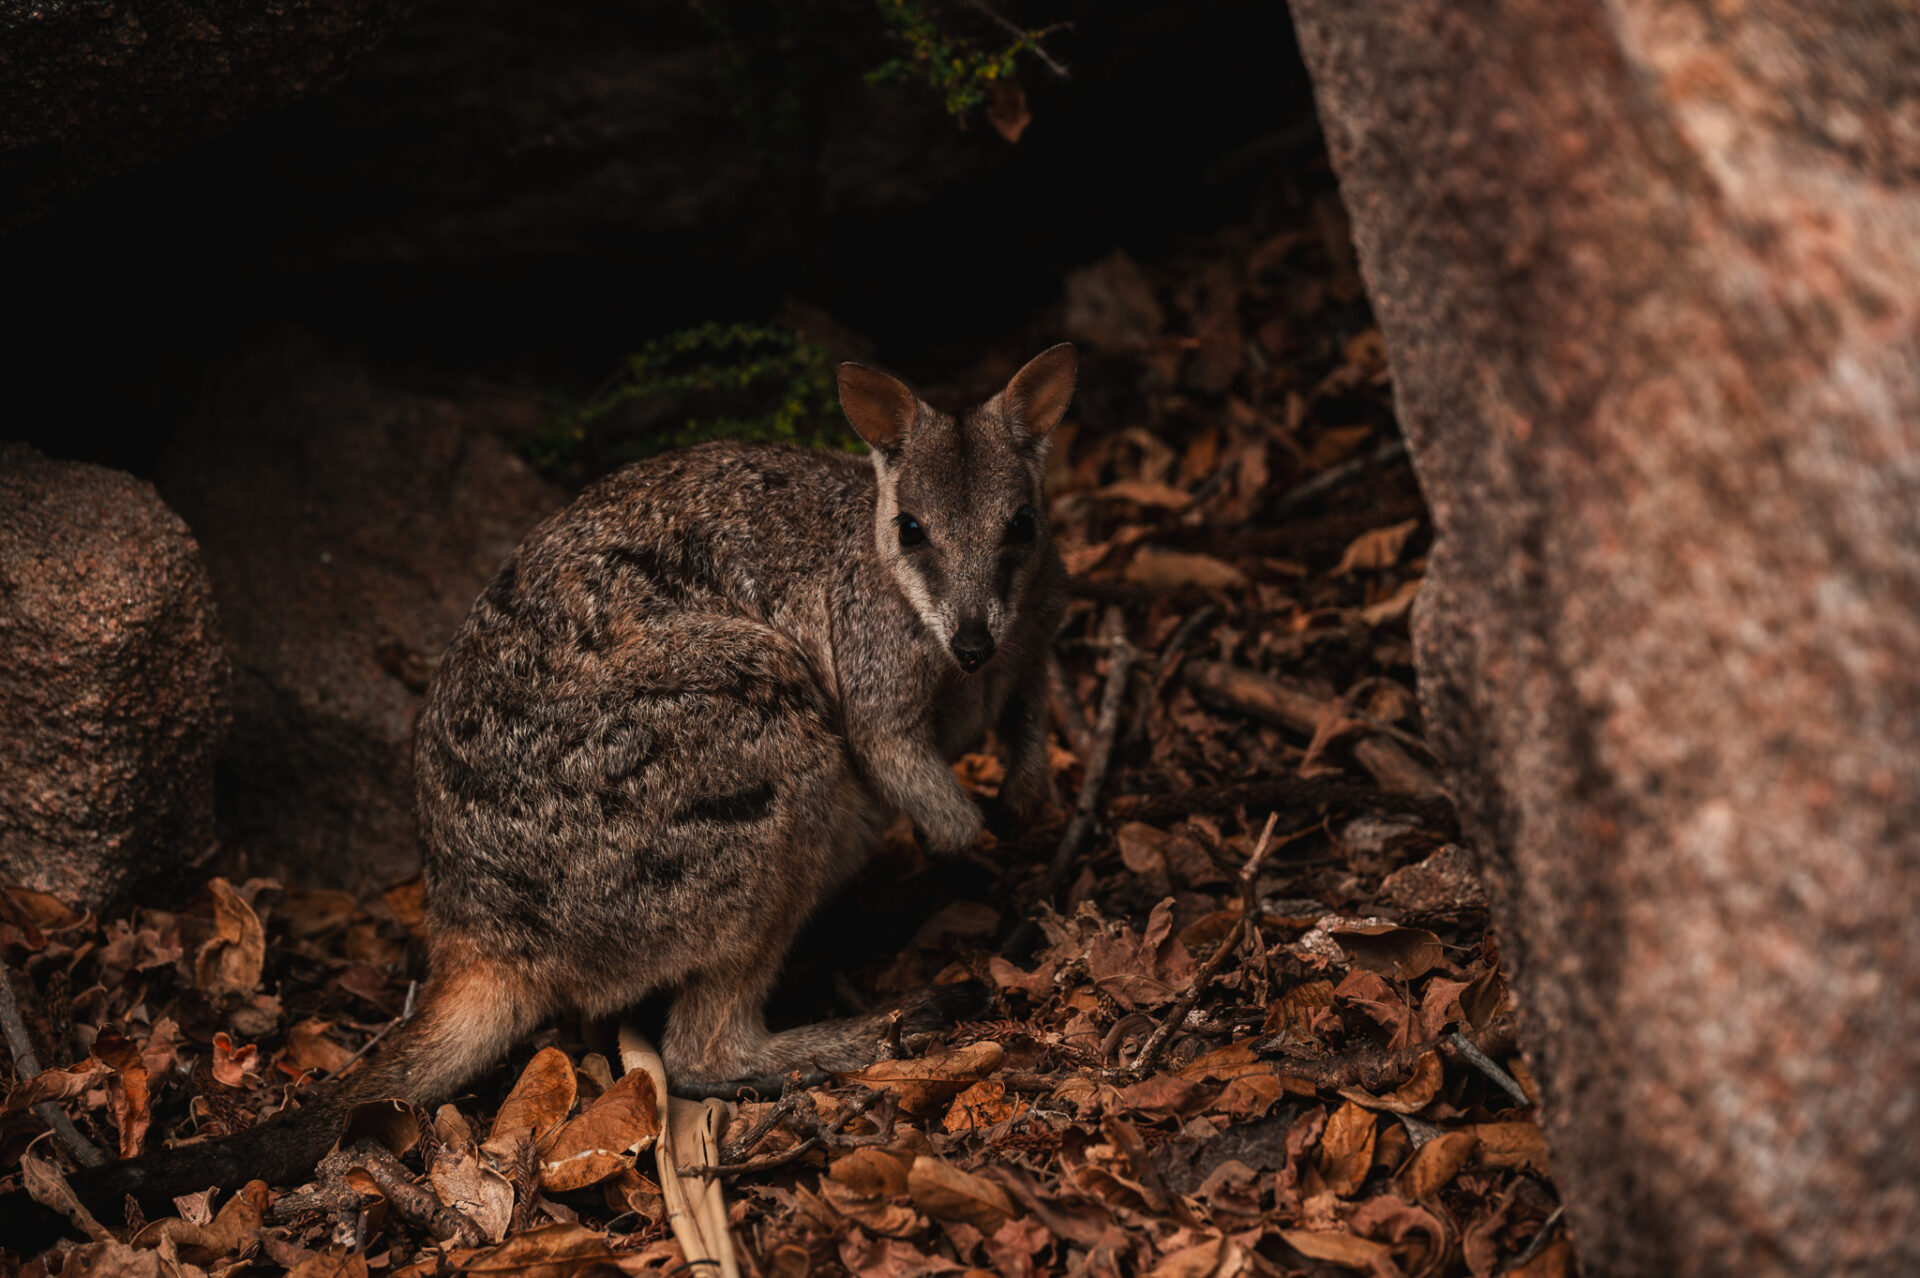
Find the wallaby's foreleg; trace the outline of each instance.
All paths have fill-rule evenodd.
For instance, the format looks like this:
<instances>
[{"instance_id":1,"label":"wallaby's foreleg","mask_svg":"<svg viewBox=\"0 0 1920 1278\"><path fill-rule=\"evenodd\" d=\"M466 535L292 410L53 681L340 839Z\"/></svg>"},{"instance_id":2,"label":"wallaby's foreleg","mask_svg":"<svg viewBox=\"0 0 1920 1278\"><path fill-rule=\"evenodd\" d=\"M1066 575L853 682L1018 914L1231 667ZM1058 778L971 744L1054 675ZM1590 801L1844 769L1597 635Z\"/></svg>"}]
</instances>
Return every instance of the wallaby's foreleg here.
<instances>
[{"instance_id":1,"label":"wallaby's foreleg","mask_svg":"<svg viewBox=\"0 0 1920 1278\"><path fill-rule=\"evenodd\" d=\"M1049 799L1050 781L1045 733L1047 698L1045 662L1036 660L1012 689L996 727L1006 747L1005 776L996 799L988 810L988 821L995 833L1004 837L1040 812Z\"/></svg>"},{"instance_id":2,"label":"wallaby's foreleg","mask_svg":"<svg viewBox=\"0 0 1920 1278\"><path fill-rule=\"evenodd\" d=\"M885 802L908 815L932 856L957 856L975 845L984 826L984 813L960 786L925 726L862 725L852 736L854 748L863 765L867 781Z\"/></svg>"}]
</instances>

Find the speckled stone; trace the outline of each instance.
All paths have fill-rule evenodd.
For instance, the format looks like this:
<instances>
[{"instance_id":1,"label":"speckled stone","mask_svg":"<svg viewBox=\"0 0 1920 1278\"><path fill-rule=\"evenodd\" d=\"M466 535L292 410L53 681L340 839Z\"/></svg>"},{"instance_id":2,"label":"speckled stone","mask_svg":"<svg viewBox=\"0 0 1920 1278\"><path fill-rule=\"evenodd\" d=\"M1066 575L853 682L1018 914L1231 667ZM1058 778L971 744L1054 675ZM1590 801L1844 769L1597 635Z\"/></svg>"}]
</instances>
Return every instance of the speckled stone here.
<instances>
[{"instance_id":1,"label":"speckled stone","mask_svg":"<svg viewBox=\"0 0 1920 1278\"><path fill-rule=\"evenodd\" d=\"M104 467L49 459L22 444L0 444L0 745L0 876L89 907L123 903L141 889L165 890L166 878L208 847L214 836L213 775L216 749L227 724L228 665L220 640L207 576L189 529L143 480Z\"/></svg>"},{"instance_id":2,"label":"speckled stone","mask_svg":"<svg viewBox=\"0 0 1920 1278\"><path fill-rule=\"evenodd\" d=\"M1910 1274L1920 1266L1920 505L1920 11L1902 0L1490 0L1294 0L1293 11L1437 536L1414 622L1424 712L1483 865L1574 1237L1587 1273L1616 1275Z\"/></svg>"}]
</instances>

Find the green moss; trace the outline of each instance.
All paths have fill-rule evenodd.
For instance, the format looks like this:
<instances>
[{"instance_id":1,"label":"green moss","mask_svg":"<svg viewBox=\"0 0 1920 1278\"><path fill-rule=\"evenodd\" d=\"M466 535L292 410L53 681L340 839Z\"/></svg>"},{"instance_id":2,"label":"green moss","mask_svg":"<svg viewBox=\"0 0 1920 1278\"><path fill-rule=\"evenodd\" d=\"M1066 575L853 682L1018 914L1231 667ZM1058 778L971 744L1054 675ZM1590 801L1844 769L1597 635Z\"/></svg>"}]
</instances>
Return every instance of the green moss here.
<instances>
[{"instance_id":1,"label":"green moss","mask_svg":"<svg viewBox=\"0 0 1920 1278\"><path fill-rule=\"evenodd\" d=\"M780 328L759 324L710 322L655 338L630 356L607 386L583 402L558 414L522 443L522 451L536 467L554 474L581 458L597 426L630 400L656 399L672 406L726 404L728 409L708 415L688 414L639 436L620 440L605 458L615 464L721 437L857 451L858 445L838 406L834 362L824 349Z\"/></svg>"}]
</instances>

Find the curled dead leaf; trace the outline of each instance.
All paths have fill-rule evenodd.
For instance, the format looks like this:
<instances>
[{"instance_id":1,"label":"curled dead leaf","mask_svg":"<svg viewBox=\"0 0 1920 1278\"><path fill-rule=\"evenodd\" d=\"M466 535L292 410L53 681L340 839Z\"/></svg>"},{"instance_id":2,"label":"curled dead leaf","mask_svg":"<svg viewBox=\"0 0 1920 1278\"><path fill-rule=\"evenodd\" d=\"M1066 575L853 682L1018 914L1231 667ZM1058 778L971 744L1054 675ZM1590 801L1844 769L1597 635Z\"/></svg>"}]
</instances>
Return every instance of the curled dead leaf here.
<instances>
[{"instance_id":1,"label":"curled dead leaf","mask_svg":"<svg viewBox=\"0 0 1920 1278\"><path fill-rule=\"evenodd\" d=\"M169 1243L180 1259L196 1264L208 1264L237 1250L260 1229L269 1198L267 1184L256 1180L248 1183L222 1206L210 1224L197 1224L178 1218L157 1219L144 1227L130 1240L135 1247L161 1249Z\"/></svg>"},{"instance_id":2,"label":"curled dead leaf","mask_svg":"<svg viewBox=\"0 0 1920 1278\"><path fill-rule=\"evenodd\" d=\"M923 1155L916 1158L908 1174L908 1189L916 1208L938 1219L962 1221L978 1229L985 1235L993 1234L1016 1213L1015 1205L1006 1190L997 1184L962 1170L940 1159Z\"/></svg>"},{"instance_id":3,"label":"curled dead leaf","mask_svg":"<svg viewBox=\"0 0 1920 1278\"><path fill-rule=\"evenodd\" d=\"M1387 924L1350 924L1330 926L1327 930L1354 965L1393 979L1410 980L1424 974L1442 962L1445 955L1438 937L1426 929Z\"/></svg>"},{"instance_id":4,"label":"curled dead leaf","mask_svg":"<svg viewBox=\"0 0 1920 1278\"><path fill-rule=\"evenodd\" d=\"M119 1137L120 1158L132 1158L140 1153L151 1121L149 1072L141 1048L116 1027L110 1025L102 1028L91 1048L93 1057L110 1067L115 1074L108 1084L109 1099Z\"/></svg>"},{"instance_id":5,"label":"curled dead leaf","mask_svg":"<svg viewBox=\"0 0 1920 1278\"><path fill-rule=\"evenodd\" d=\"M1413 1076L1391 1094L1377 1097L1360 1088L1345 1088L1339 1093L1346 1099L1370 1109L1403 1114L1415 1113L1426 1106L1438 1092L1444 1078L1444 1068L1437 1052L1427 1052L1418 1059Z\"/></svg>"},{"instance_id":6,"label":"curled dead leaf","mask_svg":"<svg viewBox=\"0 0 1920 1278\"><path fill-rule=\"evenodd\" d=\"M1372 1165L1376 1130L1376 1115L1359 1105L1349 1101L1330 1116L1322 1134L1318 1168L1322 1180L1330 1191L1342 1197L1349 1197L1360 1187Z\"/></svg>"},{"instance_id":7,"label":"curled dead leaf","mask_svg":"<svg viewBox=\"0 0 1920 1278\"><path fill-rule=\"evenodd\" d=\"M419 1144L423 1134L420 1119L411 1105L395 1098L357 1103L349 1110L338 1145L342 1148L350 1148L363 1139L372 1139L386 1148L396 1156L403 1156Z\"/></svg>"},{"instance_id":8,"label":"curled dead leaf","mask_svg":"<svg viewBox=\"0 0 1920 1278\"><path fill-rule=\"evenodd\" d=\"M219 999L251 993L259 987L265 952L265 932L258 915L225 878L215 877L208 885L215 904L214 933L195 954L194 971L196 984L211 997Z\"/></svg>"},{"instance_id":9,"label":"curled dead leaf","mask_svg":"<svg viewBox=\"0 0 1920 1278\"><path fill-rule=\"evenodd\" d=\"M895 1093L902 1113L915 1116L929 1113L999 1067L1005 1058L1005 1051L996 1042L981 1041L950 1052L932 1054L917 1059L879 1062L845 1076L848 1080Z\"/></svg>"},{"instance_id":10,"label":"curled dead leaf","mask_svg":"<svg viewBox=\"0 0 1920 1278\"><path fill-rule=\"evenodd\" d=\"M109 1233L78 1199L56 1162L36 1157L30 1149L22 1154L20 1165L24 1187L35 1202L62 1213L83 1233L96 1240L109 1239Z\"/></svg>"},{"instance_id":11,"label":"curled dead leaf","mask_svg":"<svg viewBox=\"0 0 1920 1278\"><path fill-rule=\"evenodd\" d=\"M1406 1197L1415 1201L1429 1199L1445 1187L1473 1156L1479 1141L1471 1129L1445 1132L1422 1145L1398 1177L1399 1188Z\"/></svg>"},{"instance_id":12,"label":"curled dead leaf","mask_svg":"<svg viewBox=\"0 0 1920 1278\"><path fill-rule=\"evenodd\" d=\"M1420 520L1415 518L1387 527L1372 530L1361 535L1348 545L1332 575L1344 576L1357 571L1385 569L1397 562L1408 541L1419 526Z\"/></svg>"},{"instance_id":13,"label":"curled dead leaf","mask_svg":"<svg viewBox=\"0 0 1920 1278\"><path fill-rule=\"evenodd\" d=\"M45 1101L56 1101L79 1096L91 1089L105 1084L113 1075L112 1069L102 1061L91 1059L68 1068L44 1070L29 1081L16 1085L8 1095L2 1113L16 1113Z\"/></svg>"},{"instance_id":14,"label":"curled dead leaf","mask_svg":"<svg viewBox=\"0 0 1920 1278\"><path fill-rule=\"evenodd\" d=\"M1550 1176L1547 1150L1543 1135L1537 1125L1531 1122L1518 1121L1475 1124L1470 1130L1478 1138L1477 1165L1498 1168L1516 1168L1530 1170L1542 1176Z\"/></svg>"},{"instance_id":15,"label":"curled dead leaf","mask_svg":"<svg viewBox=\"0 0 1920 1278\"><path fill-rule=\"evenodd\" d=\"M621 1075L604 1094L583 1109L580 1115L560 1128L542 1155L541 1173L544 1186L559 1193L594 1185L632 1166L636 1154L652 1147L659 1130L656 1095L650 1075L638 1070Z\"/></svg>"},{"instance_id":16,"label":"curled dead leaf","mask_svg":"<svg viewBox=\"0 0 1920 1278\"><path fill-rule=\"evenodd\" d=\"M257 1045L251 1044L236 1044L230 1035L223 1031L214 1035L214 1051L211 1067L214 1078L224 1086L238 1088L248 1085L248 1076L257 1074L260 1061Z\"/></svg>"},{"instance_id":17,"label":"curled dead leaf","mask_svg":"<svg viewBox=\"0 0 1920 1278\"><path fill-rule=\"evenodd\" d=\"M1125 580L1154 589L1174 589L1193 587L1224 589L1243 587L1248 583L1245 575L1231 564L1209 555L1183 552L1144 550L1134 556L1124 572Z\"/></svg>"},{"instance_id":18,"label":"curled dead leaf","mask_svg":"<svg viewBox=\"0 0 1920 1278\"><path fill-rule=\"evenodd\" d=\"M1004 1083L993 1079L984 1079L971 1085L954 1098L943 1120L944 1130L955 1134L985 1128L1010 1119L1030 1108L1029 1104L1017 1095L1010 1095Z\"/></svg>"},{"instance_id":19,"label":"curled dead leaf","mask_svg":"<svg viewBox=\"0 0 1920 1278\"><path fill-rule=\"evenodd\" d=\"M1388 1245L1344 1232L1285 1229L1279 1231L1281 1237L1298 1252L1309 1259L1324 1261L1347 1268L1392 1272L1392 1250Z\"/></svg>"},{"instance_id":20,"label":"curled dead leaf","mask_svg":"<svg viewBox=\"0 0 1920 1278\"><path fill-rule=\"evenodd\" d=\"M497 1142L511 1138L515 1132L531 1132L536 1144L551 1133L570 1113L577 1095L574 1067L567 1054L554 1046L540 1050L529 1062L495 1116L486 1145L491 1150Z\"/></svg>"}]
</instances>

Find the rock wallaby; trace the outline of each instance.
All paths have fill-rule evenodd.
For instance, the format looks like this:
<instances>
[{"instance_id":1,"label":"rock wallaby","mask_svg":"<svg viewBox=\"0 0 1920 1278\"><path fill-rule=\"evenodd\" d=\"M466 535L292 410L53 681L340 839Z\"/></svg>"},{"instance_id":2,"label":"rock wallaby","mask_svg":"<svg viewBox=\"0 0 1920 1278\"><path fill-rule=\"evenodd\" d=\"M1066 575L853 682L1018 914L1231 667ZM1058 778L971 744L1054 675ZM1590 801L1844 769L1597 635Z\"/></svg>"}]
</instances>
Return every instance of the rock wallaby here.
<instances>
[{"instance_id":1,"label":"rock wallaby","mask_svg":"<svg viewBox=\"0 0 1920 1278\"><path fill-rule=\"evenodd\" d=\"M638 462L598 483L531 533L486 587L437 668L415 738L431 970L415 1015L337 1094L225 1140L177 1148L75 1174L73 1188L96 1213L118 1219L129 1195L149 1213L169 1212L173 1195L258 1180L299 1181L336 1139L346 1106L376 1096L429 1104L454 1093L555 1012L605 1015L670 990L663 1053L675 1085L695 1089L788 1071L855 1068L871 1059L884 1027L880 1015L769 1033L762 1005L800 924L865 861L900 812L910 817L930 855L955 855L975 843L985 815L957 785L948 764L993 729L1008 751L1000 808L1017 821L1046 795L1044 657L1063 613L1065 571L1050 539L1043 488L1048 439L1074 392L1075 352L1060 344L1025 364L998 395L956 419L933 410L897 379L853 363L839 368L840 403L872 457L725 441ZM909 1029L930 1028L951 1010L930 994L908 1007ZM12 1202L0 1219L32 1217L33 1204Z\"/></svg>"}]
</instances>

